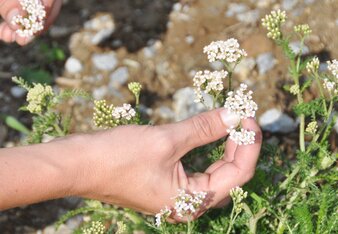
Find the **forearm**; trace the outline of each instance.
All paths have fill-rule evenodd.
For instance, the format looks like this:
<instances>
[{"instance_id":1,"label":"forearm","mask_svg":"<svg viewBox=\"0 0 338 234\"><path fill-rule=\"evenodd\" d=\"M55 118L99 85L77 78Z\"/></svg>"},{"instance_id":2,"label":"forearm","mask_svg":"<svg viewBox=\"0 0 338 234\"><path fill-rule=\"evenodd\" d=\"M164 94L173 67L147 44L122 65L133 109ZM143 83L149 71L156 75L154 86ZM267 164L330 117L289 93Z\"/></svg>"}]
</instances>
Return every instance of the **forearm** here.
<instances>
[{"instance_id":1,"label":"forearm","mask_svg":"<svg viewBox=\"0 0 338 234\"><path fill-rule=\"evenodd\" d=\"M81 158L85 149L78 142L78 137L70 137L48 143L14 148L0 149L0 210L22 205L35 203L41 201L79 194L81 189L80 179L84 176L79 168L83 167Z\"/></svg>"}]
</instances>

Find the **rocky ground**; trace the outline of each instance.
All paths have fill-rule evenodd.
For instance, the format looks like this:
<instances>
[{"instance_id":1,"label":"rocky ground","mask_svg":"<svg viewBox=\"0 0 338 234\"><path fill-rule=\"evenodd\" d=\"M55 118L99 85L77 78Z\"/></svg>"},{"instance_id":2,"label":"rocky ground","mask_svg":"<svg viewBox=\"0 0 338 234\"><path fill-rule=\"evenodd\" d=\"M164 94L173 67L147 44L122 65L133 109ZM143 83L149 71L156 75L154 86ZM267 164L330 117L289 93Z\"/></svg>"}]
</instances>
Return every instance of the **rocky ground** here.
<instances>
[{"instance_id":1,"label":"rocky ground","mask_svg":"<svg viewBox=\"0 0 338 234\"><path fill-rule=\"evenodd\" d=\"M32 120L26 114L17 110L24 102L24 92L13 86L9 78L14 75L22 74L27 75L27 70L37 69L49 73L56 87L65 88L81 88L92 94L95 99L105 99L117 105L133 100L125 85L132 80L142 83L144 90L141 99L143 110L154 123L178 121L203 110L201 106L194 104L194 96L192 88L192 76L199 69L221 69L218 63L209 64L202 51L204 46L215 40L227 39L231 37L237 38L249 55L235 71L235 86L240 82L246 82L255 93L254 97L260 107L258 115L266 137L275 142L282 142L286 152L291 152L295 144L297 121L290 111L291 97L281 88L288 82L287 63L280 50L265 36L265 32L260 25L260 19L272 9L284 8L290 18L284 29L291 31L294 23L308 23L313 31L312 36L306 42L307 48L303 55L318 55L323 63L321 67L325 69L324 61L338 57L338 16L338 0L262 0L258 1L198 0L116 1L73 0L66 1L58 21L46 34L27 47L21 48L17 46L0 44L0 113L15 116L28 126ZM52 228L44 229L66 210L78 204L72 200L63 200L0 213L0 233L34 233L36 229L43 233L53 233ZM73 113L73 132L93 130L91 115L93 106L91 102L78 100L68 102L63 106L62 111ZM9 146L17 144L21 136L0 122L0 146ZM48 51L56 47L64 51L66 56L64 61L51 60ZM299 47L299 41L295 40L292 44L295 51ZM315 89L307 98L317 95ZM333 147L336 147L335 142L336 137L333 135ZM70 226L75 225L79 221L75 220ZM47 207L56 207L54 210ZM63 233L68 230L66 226Z\"/></svg>"}]
</instances>

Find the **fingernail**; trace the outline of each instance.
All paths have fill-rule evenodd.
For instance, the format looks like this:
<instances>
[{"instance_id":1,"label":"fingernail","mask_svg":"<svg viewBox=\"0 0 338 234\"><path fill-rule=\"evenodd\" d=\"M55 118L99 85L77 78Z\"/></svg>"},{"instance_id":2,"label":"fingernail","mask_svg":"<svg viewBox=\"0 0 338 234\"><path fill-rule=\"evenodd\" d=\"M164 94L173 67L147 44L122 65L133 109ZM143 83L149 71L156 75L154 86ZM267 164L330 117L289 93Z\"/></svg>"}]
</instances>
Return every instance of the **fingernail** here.
<instances>
[{"instance_id":1,"label":"fingernail","mask_svg":"<svg viewBox=\"0 0 338 234\"><path fill-rule=\"evenodd\" d=\"M220 112L221 118L224 124L229 128L234 128L238 126L240 122L240 118L238 114L232 113L230 112L226 109L225 109Z\"/></svg>"},{"instance_id":2,"label":"fingernail","mask_svg":"<svg viewBox=\"0 0 338 234\"><path fill-rule=\"evenodd\" d=\"M14 16L20 15L19 14L19 10L15 8L16 9L11 10L7 15L7 22L8 22L13 25L13 22L12 21Z\"/></svg>"}]
</instances>

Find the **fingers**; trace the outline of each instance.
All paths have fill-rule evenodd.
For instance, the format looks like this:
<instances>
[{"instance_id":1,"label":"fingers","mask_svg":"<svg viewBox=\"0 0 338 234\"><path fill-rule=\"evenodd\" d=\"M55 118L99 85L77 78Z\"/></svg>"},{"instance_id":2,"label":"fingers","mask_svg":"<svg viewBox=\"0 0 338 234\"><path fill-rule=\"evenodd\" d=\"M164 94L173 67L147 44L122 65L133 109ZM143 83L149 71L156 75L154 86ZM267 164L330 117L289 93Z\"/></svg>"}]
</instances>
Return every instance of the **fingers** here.
<instances>
[{"instance_id":1,"label":"fingers","mask_svg":"<svg viewBox=\"0 0 338 234\"><path fill-rule=\"evenodd\" d=\"M255 143L250 145L245 145L237 146L237 148L235 154L235 158L233 162L237 167L245 171L254 171L255 169L261 147L262 141L262 133L260 128L254 119L245 119L247 120L242 120L242 127L245 129L250 130L255 132Z\"/></svg>"},{"instance_id":2,"label":"fingers","mask_svg":"<svg viewBox=\"0 0 338 234\"><path fill-rule=\"evenodd\" d=\"M230 127L237 126L240 120L236 114L228 113L226 109L221 108L216 110L206 112L195 116L189 119L180 122L175 124L167 125L168 129L171 133L173 139L180 151L180 153L184 153L189 151L194 148L204 145L217 140L227 135L227 131Z\"/></svg>"},{"instance_id":3,"label":"fingers","mask_svg":"<svg viewBox=\"0 0 338 234\"><path fill-rule=\"evenodd\" d=\"M226 196L228 196L230 189L237 186L241 186L250 180L254 174L256 165L260 151L262 140L262 136L261 131L254 119L247 119L242 121L242 128L250 130L255 131L256 135L256 139L254 144L250 145L238 145L234 154L234 158L232 162L224 162L223 164L219 161L215 162L215 167L213 164L209 167L207 172L210 173L209 185L209 189L215 193L214 201L216 204L223 201ZM214 167L213 171L210 170L210 168Z\"/></svg>"},{"instance_id":4,"label":"fingers","mask_svg":"<svg viewBox=\"0 0 338 234\"><path fill-rule=\"evenodd\" d=\"M18 27L18 26L11 23L12 20L14 16L18 15L23 13L21 9L21 7L19 1L15 0L0 0L0 14L7 24L7 26L13 30L13 31L17 29Z\"/></svg>"}]
</instances>

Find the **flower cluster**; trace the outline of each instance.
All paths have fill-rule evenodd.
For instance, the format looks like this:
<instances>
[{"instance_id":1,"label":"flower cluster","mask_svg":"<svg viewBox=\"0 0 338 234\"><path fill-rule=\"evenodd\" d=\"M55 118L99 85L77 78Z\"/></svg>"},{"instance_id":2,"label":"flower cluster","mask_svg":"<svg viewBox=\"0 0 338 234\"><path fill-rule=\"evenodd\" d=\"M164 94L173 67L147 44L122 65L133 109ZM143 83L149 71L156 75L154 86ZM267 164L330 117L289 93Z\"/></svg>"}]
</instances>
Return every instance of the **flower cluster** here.
<instances>
[{"instance_id":1,"label":"flower cluster","mask_svg":"<svg viewBox=\"0 0 338 234\"><path fill-rule=\"evenodd\" d=\"M116 234L123 234L127 233L127 226L124 222L123 224L123 221L119 221L115 224L117 224L117 229L115 233Z\"/></svg>"},{"instance_id":2,"label":"flower cluster","mask_svg":"<svg viewBox=\"0 0 338 234\"><path fill-rule=\"evenodd\" d=\"M335 60L335 59L331 61L326 62L328 63L328 69L332 74L336 80L337 82L338 80L338 60Z\"/></svg>"},{"instance_id":3,"label":"flower cluster","mask_svg":"<svg viewBox=\"0 0 338 234\"><path fill-rule=\"evenodd\" d=\"M192 194L186 193L186 191L182 189L179 189L178 191L179 195L175 197L175 203L174 208L176 213L178 217L191 216L196 213L196 212L201 206L206 198L207 192L195 192L195 190Z\"/></svg>"},{"instance_id":4,"label":"flower cluster","mask_svg":"<svg viewBox=\"0 0 338 234\"><path fill-rule=\"evenodd\" d=\"M300 34L303 37L308 35L311 34L312 30L311 30L309 25L307 24L300 24L302 25L298 25L294 26L294 30L295 32Z\"/></svg>"},{"instance_id":5,"label":"flower cluster","mask_svg":"<svg viewBox=\"0 0 338 234\"><path fill-rule=\"evenodd\" d=\"M140 83L136 82L130 82L128 85L128 89L136 96L134 97L138 97L140 94L142 87L142 85Z\"/></svg>"},{"instance_id":6,"label":"flower cluster","mask_svg":"<svg viewBox=\"0 0 338 234\"><path fill-rule=\"evenodd\" d=\"M136 116L136 111L132 108L130 104L123 104L123 106L119 107L115 107L112 105L108 105L105 100L100 100L98 101L94 101L94 112L93 117L94 123L97 127L110 128L118 126L118 125L127 124Z\"/></svg>"},{"instance_id":7,"label":"flower cluster","mask_svg":"<svg viewBox=\"0 0 338 234\"><path fill-rule=\"evenodd\" d=\"M130 104L122 104L124 105L120 107L116 107L113 109L112 116L117 120L123 119L130 120L134 117L136 116L136 111L132 108Z\"/></svg>"},{"instance_id":8,"label":"flower cluster","mask_svg":"<svg viewBox=\"0 0 338 234\"><path fill-rule=\"evenodd\" d=\"M115 127L116 125L115 121L112 118L112 114L114 107L113 105L108 105L105 100L101 100L97 101L94 101L94 110L93 119L95 126L100 127L106 128Z\"/></svg>"},{"instance_id":9,"label":"flower cluster","mask_svg":"<svg viewBox=\"0 0 338 234\"><path fill-rule=\"evenodd\" d=\"M19 0L23 10L27 12L25 16L20 15L14 16L12 20L12 24L20 26L20 29L17 29L16 32L19 36L24 37L30 37L42 30L43 30L44 26L44 20L46 16L46 13L45 8L42 4L40 0Z\"/></svg>"},{"instance_id":10,"label":"flower cluster","mask_svg":"<svg viewBox=\"0 0 338 234\"><path fill-rule=\"evenodd\" d=\"M32 113L39 114L42 112L43 108L47 106L49 101L54 95L54 93L51 86L45 86L41 84L34 84L33 88L28 89L27 99L28 103L27 110Z\"/></svg>"},{"instance_id":11,"label":"flower cluster","mask_svg":"<svg viewBox=\"0 0 338 234\"><path fill-rule=\"evenodd\" d=\"M172 213L171 209L170 209L166 206L165 208L160 210L160 212L155 215L155 224L158 228L162 223L162 222L166 220L171 214Z\"/></svg>"},{"instance_id":12,"label":"flower cluster","mask_svg":"<svg viewBox=\"0 0 338 234\"><path fill-rule=\"evenodd\" d=\"M223 90L224 89L223 80L227 77L228 73L229 72L223 71L225 70L212 72L210 71L207 70L203 71L198 71L195 75L193 79L193 84L195 88L194 90L195 92L196 97L195 102L201 102L203 101L202 90L206 93L211 93L216 94Z\"/></svg>"},{"instance_id":13,"label":"flower cluster","mask_svg":"<svg viewBox=\"0 0 338 234\"><path fill-rule=\"evenodd\" d=\"M233 38L231 38L225 41L217 41L213 42L207 46L204 47L203 52L207 54L209 62L213 62L217 60L226 62L227 63L239 63L242 58L247 56L247 53L242 49L240 49L240 46L237 40Z\"/></svg>"},{"instance_id":14,"label":"flower cluster","mask_svg":"<svg viewBox=\"0 0 338 234\"><path fill-rule=\"evenodd\" d=\"M105 229L106 229L104 225L99 221L93 221L89 227L83 229L82 232L84 234L103 234L105 233Z\"/></svg>"},{"instance_id":15,"label":"flower cluster","mask_svg":"<svg viewBox=\"0 0 338 234\"><path fill-rule=\"evenodd\" d=\"M245 119L251 117L255 117L255 114L258 108L257 104L252 100L252 96L253 92L251 90L247 91L247 85L242 83L239 89L235 91L228 92L228 96L226 99L224 106L229 111L233 113L235 113L239 115L241 119Z\"/></svg>"},{"instance_id":16,"label":"flower cluster","mask_svg":"<svg viewBox=\"0 0 338 234\"><path fill-rule=\"evenodd\" d=\"M319 68L320 62L318 58L319 57L314 57L311 61L307 62L306 68L309 73L313 73L313 74L317 73Z\"/></svg>"},{"instance_id":17,"label":"flower cluster","mask_svg":"<svg viewBox=\"0 0 338 234\"><path fill-rule=\"evenodd\" d=\"M294 95L296 95L300 93L300 88L298 84L295 84L291 86L290 89L290 93Z\"/></svg>"},{"instance_id":18,"label":"flower cluster","mask_svg":"<svg viewBox=\"0 0 338 234\"><path fill-rule=\"evenodd\" d=\"M337 88L336 87L336 83L332 81L328 80L330 79L325 78L323 81L323 85L326 90L330 93L333 94L337 94L338 92Z\"/></svg>"},{"instance_id":19,"label":"flower cluster","mask_svg":"<svg viewBox=\"0 0 338 234\"><path fill-rule=\"evenodd\" d=\"M158 228L174 211L177 216L182 218L186 216L190 218L200 209L202 205L205 201L207 194L207 192L197 192L187 193L184 189L180 189L178 190L178 194L175 198L174 196L175 201L174 208L171 209L167 206L158 213L155 216L155 224Z\"/></svg>"},{"instance_id":20,"label":"flower cluster","mask_svg":"<svg viewBox=\"0 0 338 234\"><path fill-rule=\"evenodd\" d=\"M256 135L254 131L250 131L242 128L239 130L233 128L228 130L229 134L229 138L237 144L240 145L245 145L254 144L255 142L255 135Z\"/></svg>"},{"instance_id":21,"label":"flower cluster","mask_svg":"<svg viewBox=\"0 0 338 234\"><path fill-rule=\"evenodd\" d=\"M280 27L286 20L286 12L284 11L279 10L277 11L272 11L271 14L264 16L266 17L262 19L262 26L266 28L268 31L268 32L267 36L275 40L280 39L282 35Z\"/></svg>"},{"instance_id":22,"label":"flower cluster","mask_svg":"<svg viewBox=\"0 0 338 234\"><path fill-rule=\"evenodd\" d=\"M308 133L313 134L315 134L317 132L318 126L317 122L315 121L311 121L313 122L310 122L307 126L305 131Z\"/></svg>"},{"instance_id":23,"label":"flower cluster","mask_svg":"<svg viewBox=\"0 0 338 234\"><path fill-rule=\"evenodd\" d=\"M243 207L243 201L247 196L247 192L244 192L243 189L237 186L237 187L231 189L230 191L230 195L233 201L234 207L236 213L240 213L242 211Z\"/></svg>"}]
</instances>

